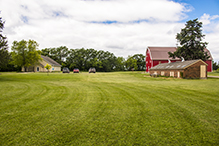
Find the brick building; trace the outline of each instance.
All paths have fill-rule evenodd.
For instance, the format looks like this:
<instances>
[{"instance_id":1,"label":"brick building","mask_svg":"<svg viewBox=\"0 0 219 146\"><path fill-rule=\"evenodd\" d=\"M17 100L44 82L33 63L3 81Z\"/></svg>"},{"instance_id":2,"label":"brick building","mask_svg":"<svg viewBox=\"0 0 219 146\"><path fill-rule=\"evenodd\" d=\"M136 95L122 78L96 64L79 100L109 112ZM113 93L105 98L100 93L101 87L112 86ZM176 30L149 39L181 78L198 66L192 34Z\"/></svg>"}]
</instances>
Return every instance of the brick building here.
<instances>
[{"instance_id":1,"label":"brick building","mask_svg":"<svg viewBox=\"0 0 219 146\"><path fill-rule=\"evenodd\" d=\"M165 76L170 76L178 78L184 77L182 78L207 78L207 63L206 63L200 59L201 60L192 60L180 62L162 63L151 68L150 70L150 74Z\"/></svg>"}]
</instances>

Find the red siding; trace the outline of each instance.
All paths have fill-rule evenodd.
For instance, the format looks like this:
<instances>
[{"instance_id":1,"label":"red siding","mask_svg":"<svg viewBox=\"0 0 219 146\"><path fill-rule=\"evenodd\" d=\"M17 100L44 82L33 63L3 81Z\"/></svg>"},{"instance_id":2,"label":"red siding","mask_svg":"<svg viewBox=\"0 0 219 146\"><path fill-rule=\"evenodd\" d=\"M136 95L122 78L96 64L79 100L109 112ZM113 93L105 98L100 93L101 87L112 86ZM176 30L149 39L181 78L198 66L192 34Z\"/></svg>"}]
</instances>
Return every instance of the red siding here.
<instances>
[{"instance_id":1,"label":"red siding","mask_svg":"<svg viewBox=\"0 0 219 146\"><path fill-rule=\"evenodd\" d=\"M149 70L152 66L152 62L150 53L149 49L147 49L146 56L146 72L149 72Z\"/></svg>"},{"instance_id":2,"label":"red siding","mask_svg":"<svg viewBox=\"0 0 219 146\"><path fill-rule=\"evenodd\" d=\"M212 61L210 60L208 60L204 62L208 64L207 68L207 72L212 72Z\"/></svg>"}]
</instances>

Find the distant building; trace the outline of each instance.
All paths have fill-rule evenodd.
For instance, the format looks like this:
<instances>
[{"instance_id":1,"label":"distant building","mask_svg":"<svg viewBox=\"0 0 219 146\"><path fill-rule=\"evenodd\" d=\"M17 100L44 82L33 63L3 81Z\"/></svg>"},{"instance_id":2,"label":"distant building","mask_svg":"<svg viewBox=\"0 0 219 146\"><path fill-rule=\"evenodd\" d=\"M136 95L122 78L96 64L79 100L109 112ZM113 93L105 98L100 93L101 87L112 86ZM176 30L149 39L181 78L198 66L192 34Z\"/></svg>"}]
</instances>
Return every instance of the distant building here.
<instances>
[{"instance_id":1,"label":"distant building","mask_svg":"<svg viewBox=\"0 0 219 146\"><path fill-rule=\"evenodd\" d=\"M27 70L29 72L47 72L47 69L43 67L47 64L51 65L53 67L49 70L50 72L55 71L61 71L61 65L49 57L41 55L41 58L44 60L40 61L39 62L39 63L33 66L28 67ZM22 71L25 71L24 67L22 67Z\"/></svg>"},{"instance_id":2,"label":"distant building","mask_svg":"<svg viewBox=\"0 0 219 146\"><path fill-rule=\"evenodd\" d=\"M146 50L146 72L149 72L150 68L151 68L161 63L168 63L169 61L172 62L181 61L181 58L177 58L173 59L174 58L169 58L169 56L168 52L175 52L177 48L175 47L148 47ZM208 64L207 69L208 72L212 72L212 59L213 61L210 51L207 49L204 50L209 54L210 58L204 62Z\"/></svg>"},{"instance_id":3,"label":"distant building","mask_svg":"<svg viewBox=\"0 0 219 146\"><path fill-rule=\"evenodd\" d=\"M180 62L164 63L159 64L151 68L150 69L150 75L156 75L167 76L179 78L207 78L207 63L206 63L200 59L198 60L192 60Z\"/></svg>"}]
</instances>

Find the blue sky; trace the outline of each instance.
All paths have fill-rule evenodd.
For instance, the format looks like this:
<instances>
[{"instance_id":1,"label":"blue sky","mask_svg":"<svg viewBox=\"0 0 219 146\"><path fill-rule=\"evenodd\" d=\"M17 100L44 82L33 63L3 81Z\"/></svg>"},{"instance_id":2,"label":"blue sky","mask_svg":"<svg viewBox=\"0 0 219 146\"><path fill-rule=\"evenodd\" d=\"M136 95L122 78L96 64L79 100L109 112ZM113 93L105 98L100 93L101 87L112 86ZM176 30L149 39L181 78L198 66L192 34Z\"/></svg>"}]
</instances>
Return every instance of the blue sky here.
<instances>
[{"instance_id":1,"label":"blue sky","mask_svg":"<svg viewBox=\"0 0 219 146\"><path fill-rule=\"evenodd\" d=\"M188 17L189 16L187 20L192 19L199 18L205 13L212 15L219 15L219 0L174 0L175 2L184 3L194 8L193 9L192 11L187 13Z\"/></svg>"},{"instance_id":2,"label":"blue sky","mask_svg":"<svg viewBox=\"0 0 219 146\"><path fill-rule=\"evenodd\" d=\"M219 61L219 0L140 0L106 0L108 1L96 0L89 1L81 0L54 0L50 1L46 0L0 0L0 15L5 21L4 34L7 36L10 47L14 40L19 41L23 39L27 40L32 39L39 43L39 49L53 47L66 46L70 49L81 48L92 48L98 50L103 50L112 52L117 56L127 57L128 55L141 54L145 54L146 48L149 46L176 46L177 41L176 41L175 37L185 25L186 21L198 18L203 24L203 32L206 36L204 41L209 42L208 49L210 50L215 61Z\"/></svg>"}]
</instances>

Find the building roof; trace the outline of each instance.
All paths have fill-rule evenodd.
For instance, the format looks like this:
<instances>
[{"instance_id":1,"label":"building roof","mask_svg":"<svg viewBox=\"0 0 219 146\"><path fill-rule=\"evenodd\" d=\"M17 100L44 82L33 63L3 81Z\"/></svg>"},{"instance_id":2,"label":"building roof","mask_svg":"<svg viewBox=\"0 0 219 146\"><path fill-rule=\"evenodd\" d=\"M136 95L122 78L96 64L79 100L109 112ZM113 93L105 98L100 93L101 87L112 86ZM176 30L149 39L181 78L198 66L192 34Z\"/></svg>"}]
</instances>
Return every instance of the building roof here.
<instances>
[{"instance_id":1,"label":"building roof","mask_svg":"<svg viewBox=\"0 0 219 146\"><path fill-rule=\"evenodd\" d=\"M181 60L181 59L176 57L175 59L169 57L169 56L168 52L172 52L172 53L176 51L177 48L175 47L148 47L148 48L150 51L152 60L169 60L167 59L174 60ZM207 49L204 50L207 51L209 56L211 57L207 60L212 60L212 57L210 51Z\"/></svg>"},{"instance_id":2,"label":"building roof","mask_svg":"<svg viewBox=\"0 0 219 146\"><path fill-rule=\"evenodd\" d=\"M55 66L61 67L61 65L49 57L42 55L41 54L41 58L45 61L49 63L50 65Z\"/></svg>"},{"instance_id":3,"label":"building roof","mask_svg":"<svg viewBox=\"0 0 219 146\"><path fill-rule=\"evenodd\" d=\"M169 70L180 69L184 69L200 61L202 61L206 66L207 64L205 62L200 59L198 60L192 60L180 62L179 61L177 62L165 63L159 64L151 68L150 70Z\"/></svg>"}]
</instances>

